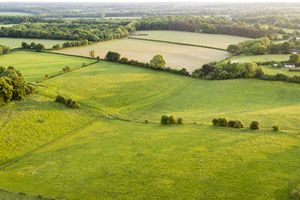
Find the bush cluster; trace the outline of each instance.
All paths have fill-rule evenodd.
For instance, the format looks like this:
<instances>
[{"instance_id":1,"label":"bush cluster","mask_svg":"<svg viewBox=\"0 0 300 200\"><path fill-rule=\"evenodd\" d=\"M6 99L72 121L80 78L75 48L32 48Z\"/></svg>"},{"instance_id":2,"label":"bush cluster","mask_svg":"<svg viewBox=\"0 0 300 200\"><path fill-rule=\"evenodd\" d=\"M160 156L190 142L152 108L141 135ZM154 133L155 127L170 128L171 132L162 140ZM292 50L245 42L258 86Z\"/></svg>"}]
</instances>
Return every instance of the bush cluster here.
<instances>
[{"instance_id":1,"label":"bush cluster","mask_svg":"<svg viewBox=\"0 0 300 200\"><path fill-rule=\"evenodd\" d=\"M60 95L58 95L55 100L55 102L61 103L65 105L70 108L77 109L79 108L79 104L75 101L71 99L72 98L67 99L64 97Z\"/></svg>"},{"instance_id":2,"label":"bush cluster","mask_svg":"<svg viewBox=\"0 0 300 200\"><path fill-rule=\"evenodd\" d=\"M239 120L229 120L229 121L225 118L216 118L212 120L212 124L215 126L219 126L226 127L236 128L241 129L239 128L244 128L244 127L243 123Z\"/></svg>"},{"instance_id":3,"label":"bush cluster","mask_svg":"<svg viewBox=\"0 0 300 200\"><path fill-rule=\"evenodd\" d=\"M272 127L272 128L274 132L278 132L279 131L279 127L275 125Z\"/></svg>"},{"instance_id":4,"label":"bush cluster","mask_svg":"<svg viewBox=\"0 0 300 200\"><path fill-rule=\"evenodd\" d=\"M178 124L183 124L183 120L182 118L178 118L176 121L176 118L174 116L170 116L164 115L161 117L161 124L163 125Z\"/></svg>"},{"instance_id":5,"label":"bush cluster","mask_svg":"<svg viewBox=\"0 0 300 200\"><path fill-rule=\"evenodd\" d=\"M275 75L265 75L260 78L261 80L276 81L281 81L293 83L300 83L300 76L298 76L296 75L291 77L284 74L278 73Z\"/></svg>"},{"instance_id":6,"label":"bush cluster","mask_svg":"<svg viewBox=\"0 0 300 200\"><path fill-rule=\"evenodd\" d=\"M85 46L91 44L91 42L90 42L86 39L82 39L84 40L70 41L65 42L61 45L62 44L57 44L52 47L54 50L58 50L63 48L74 47Z\"/></svg>"},{"instance_id":7,"label":"bush cluster","mask_svg":"<svg viewBox=\"0 0 300 200\"><path fill-rule=\"evenodd\" d=\"M0 45L0 55L8 54L10 50L10 48L6 46Z\"/></svg>"},{"instance_id":8,"label":"bush cluster","mask_svg":"<svg viewBox=\"0 0 300 200\"><path fill-rule=\"evenodd\" d=\"M63 72L70 72L71 70L69 66L67 66L63 68Z\"/></svg>"},{"instance_id":9,"label":"bush cluster","mask_svg":"<svg viewBox=\"0 0 300 200\"><path fill-rule=\"evenodd\" d=\"M24 99L27 95L31 94L35 91L35 87L31 85L28 84L24 79L22 74L14 68L13 67L3 68L5 67L0 67L0 105L15 100L20 100Z\"/></svg>"},{"instance_id":10,"label":"bush cluster","mask_svg":"<svg viewBox=\"0 0 300 200\"><path fill-rule=\"evenodd\" d=\"M45 49L45 46L44 45L40 43L37 44L33 42L29 43L31 44L24 42L22 42L21 46L23 47L21 48L28 49L32 49L39 52Z\"/></svg>"},{"instance_id":11,"label":"bush cluster","mask_svg":"<svg viewBox=\"0 0 300 200\"><path fill-rule=\"evenodd\" d=\"M190 76L189 72L184 68L183 68L179 70L170 68L170 67L163 68L155 67L151 66L150 63L146 63L131 59L131 60L125 57L120 57L122 56L118 53L109 51L106 56L105 59L112 62L116 62L135 66L147 68L160 71L164 71L180 75L189 76Z\"/></svg>"}]
</instances>

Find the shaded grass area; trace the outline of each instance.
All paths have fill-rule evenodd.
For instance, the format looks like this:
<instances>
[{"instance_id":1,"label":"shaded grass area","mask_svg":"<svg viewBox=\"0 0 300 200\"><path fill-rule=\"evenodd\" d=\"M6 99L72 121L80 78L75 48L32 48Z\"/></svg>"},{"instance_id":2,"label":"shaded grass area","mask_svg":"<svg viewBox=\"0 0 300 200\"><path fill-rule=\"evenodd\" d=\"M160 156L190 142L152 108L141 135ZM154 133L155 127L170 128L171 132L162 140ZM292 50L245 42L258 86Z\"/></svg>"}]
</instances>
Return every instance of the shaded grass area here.
<instances>
[{"instance_id":1,"label":"shaded grass area","mask_svg":"<svg viewBox=\"0 0 300 200\"><path fill-rule=\"evenodd\" d=\"M100 121L78 133L37 151L31 156L1 170L0 171L0 185L18 191L24 191L34 195L39 194L65 199L203 199L276 199L279 194L286 195L281 192L288 187L288 182L299 175L300 154L300 137L292 134L248 131L249 130L239 131L233 129L204 127L195 125L173 126L148 125L113 121Z\"/></svg>"},{"instance_id":2,"label":"shaded grass area","mask_svg":"<svg viewBox=\"0 0 300 200\"><path fill-rule=\"evenodd\" d=\"M275 75L279 73L282 74L284 74L291 77L296 76L300 76L300 70L299 72L297 71L289 71L289 69L285 68L276 68L269 66L262 66L264 73L270 75Z\"/></svg>"},{"instance_id":3,"label":"shaded grass area","mask_svg":"<svg viewBox=\"0 0 300 200\"><path fill-rule=\"evenodd\" d=\"M55 54L44 53L42 52L22 51L18 51L6 55L0 56L0 66L14 66L17 70L21 71L23 75L27 81L36 81L43 80L46 73L50 76L63 71L63 68L67 66L73 69L79 67L81 67L83 63L88 64L94 62L94 60L86 58L74 57Z\"/></svg>"},{"instance_id":4,"label":"shaded grass area","mask_svg":"<svg viewBox=\"0 0 300 200\"><path fill-rule=\"evenodd\" d=\"M268 54L266 55L240 55L231 57L227 60L232 60L230 61L235 63L239 62L265 62L278 61L276 62L284 61L288 61L290 56L290 54Z\"/></svg>"}]
</instances>

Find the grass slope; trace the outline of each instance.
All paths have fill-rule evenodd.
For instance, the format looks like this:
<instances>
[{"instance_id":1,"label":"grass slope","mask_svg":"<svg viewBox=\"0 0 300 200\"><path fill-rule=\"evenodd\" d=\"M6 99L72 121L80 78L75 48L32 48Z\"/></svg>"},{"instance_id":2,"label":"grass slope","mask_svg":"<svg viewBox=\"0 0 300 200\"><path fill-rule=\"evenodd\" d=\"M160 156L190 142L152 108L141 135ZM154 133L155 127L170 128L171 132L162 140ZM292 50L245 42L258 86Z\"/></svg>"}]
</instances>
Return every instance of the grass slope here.
<instances>
[{"instance_id":1,"label":"grass slope","mask_svg":"<svg viewBox=\"0 0 300 200\"><path fill-rule=\"evenodd\" d=\"M35 95L22 102L14 102L0 108L0 164L2 164L36 148L83 125L94 119L95 118L81 110L74 110L66 108L65 106L54 102L54 99L51 99Z\"/></svg>"},{"instance_id":2,"label":"grass slope","mask_svg":"<svg viewBox=\"0 0 300 200\"><path fill-rule=\"evenodd\" d=\"M300 114L293 111L300 108L300 89L297 84L286 83L282 82L273 82L254 80L244 80L208 81L189 78L141 68L124 65L104 62L43 82L49 89L40 88L40 92L55 97L58 93L71 97L92 108L100 110L105 113L128 119L142 121L147 119L153 122L159 122L161 114L172 114L183 117L188 123L198 122L208 124L214 116L223 116L241 119L248 123L252 120L261 120L266 127L272 127L275 123L288 130L296 130L300 128L298 121Z\"/></svg>"},{"instance_id":3,"label":"grass slope","mask_svg":"<svg viewBox=\"0 0 300 200\"><path fill-rule=\"evenodd\" d=\"M56 72L61 72L64 67L68 66L71 68L76 68L82 66L83 63L90 63L94 60L84 58L65 56L61 55L44 53L25 51L18 51L6 55L0 56L0 62L1 66L13 66L22 72L24 76L27 81L35 81L42 80L46 74L51 75L58 73Z\"/></svg>"},{"instance_id":4,"label":"grass slope","mask_svg":"<svg viewBox=\"0 0 300 200\"><path fill-rule=\"evenodd\" d=\"M165 127L149 124L148 125L113 121L99 121L99 122L65 139L37 151L31 156L0 170L0 186L16 191L24 191L34 195L51 196L62 199L278 199L279 196L287 198L288 183L299 176L300 154L300 138L292 134L280 134L246 131L239 131L223 128L217 129L192 125Z\"/></svg>"},{"instance_id":5,"label":"grass slope","mask_svg":"<svg viewBox=\"0 0 300 200\"><path fill-rule=\"evenodd\" d=\"M9 46L7 47L13 48L17 48L21 47L21 43L24 42L30 43L33 42L37 43L41 43L47 48L51 48L56 44L61 44L65 42L65 40L58 40L40 39L22 38L0 38L0 45ZM1 24L0 26L2 26Z\"/></svg>"},{"instance_id":6,"label":"grass slope","mask_svg":"<svg viewBox=\"0 0 300 200\"><path fill-rule=\"evenodd\" d=\"M187 70L191 72L195 69L200 67L204 64L214 61L222 60L228 57L228 53L223 51L204 48L171 44L156 42L139 40L127 39L122 39L118 40L114 40L110 41L102 42L96 44L83 47L69 48L58 51L60 52L75 55L80 55L89 56L89 52L92 50L95 50L97 56L104 57L108 51L115 51L120 53L124 56L128 58L137 60L145 62L150 62L154 55L162 54L166 60L167 66L178 69L186 68Z\"/></svg>"},{"instance_id":7,"label":"grass slope","mask_svg":"<svg viewBox=\"0 0 300 200\"><path fill-rule=\"evenodd\" d=\"M294 76L300 76L300 71L290 71L286 68L276 68L269 66L262 66L263 70L265 74L274 75L279 74L277 73L284 74L291 77Z\"/></svg>"},{"instance_id":8,"label":"grass slope","mask_svg":"<svg viewBox=\"0 0 300 200\"><path fill-rule=\"evenodd\" d=\"M228 45L232 44L236 44L243 41L248 40L250 40L250 38L241 37L237 36L233 36L217 34L196 33L190 32L168 31L137 31L136 34L131 36L131 37L135 38L148 39L165 41L172 42L176 42L197 45L201 45L205 46L218 48L227 49Z\"/></svg>"}]
</instances>

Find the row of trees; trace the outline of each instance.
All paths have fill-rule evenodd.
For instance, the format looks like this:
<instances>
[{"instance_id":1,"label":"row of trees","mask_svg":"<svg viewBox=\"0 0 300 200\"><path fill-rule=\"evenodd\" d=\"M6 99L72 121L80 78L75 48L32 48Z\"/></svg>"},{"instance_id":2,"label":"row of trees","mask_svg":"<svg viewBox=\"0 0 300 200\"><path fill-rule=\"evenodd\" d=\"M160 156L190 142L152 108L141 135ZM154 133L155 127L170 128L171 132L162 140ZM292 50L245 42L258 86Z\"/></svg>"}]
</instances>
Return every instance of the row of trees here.
<instances>
[{"instance_id":1,"label":"row of trees","mask_svg":"<svg viewBox=\"0 0 300 200\"><path fill-rule=\"evenodd\" d=\"M0 55L8 54L10 50L10 48L6 46L0 45Z\"/></svg>"},{"instance_id":2,"label":"row of trees","mask_svg":"<svg viewBox=\"0 0 300 200\"><path fill-rule=\"evenodd\" d=\"M198 69L195 70L192 74L193 77L198 78L210 80L223 80L227 79L248 78L259 78L263 76L264 75L263 70L254 63L227 63L223 64L217 65L204 64L202 68Z\"/></svg>"},{"instance_id":3,"label":"row of trees","mask_svg":"<svg viewBox=\"0 0 300 200\"><path fill-rule=\"evenodd\" d=\"M171 115L172 116L163 115L161 118L161 124L164 125L180 124L183 124L183 119L181 118L177 118L177 121L175 117Z\"/></svg>"},{"instance_id":4,"label":"row of trees","mask_svg":"<svg viewBox=\"0 0 300 200\"><path fill-rule=\"evenodd\" d=\"M91 42L90 42L86 39L82 39L84 40L73 41L69 41L65 42L62 44L57 44L52 47L54 50L58 50L64 48L74 47L85 46L91 44Z\"/></svg>"},{"instance_id":5,"label":"row of trees","mask_svg":"<svg viewBox=\"0 0 300 200\"><path fill-rule=\"evenodd\" d=\"M193 32L216 33L241 36L253 38L257 38L267 36L272 39L277 39L277 34L275 30L269 29L261 29L257 27L244 23L234 22L228 18L222 17L212 17L190 16L170 16L168 17L151 17L143 18L137 22L136 27L137 30L167 30L186 31Z\"/></svg>"},{"instance_id":6,"label":"row of trees","mask_svg":"<svg viewBox=\"0 0 300 200\"><path fill-rule=\"evenodd\" d=\"M1 67L0 68L0 105L7 103L14 100L20 100L24 99L26 95L32 94L35 90L34 86L28 84L24 79L22 74L13 67L7 67L9 68Z\"/></svg>"},{"instance_id":7,"label":"row of trees","mask_svg":"<svg viewBox=\"0 0 300 200\"><path fill-rule=\"evenodd\" d=\"M22 42L21 46L23 47L21 48L28 49L32 49L39 52L45 49L45 46L43 44L39 43L35 44L37 43L31 42L30 44L26 42Z\"/></svg>"}]
</instances>

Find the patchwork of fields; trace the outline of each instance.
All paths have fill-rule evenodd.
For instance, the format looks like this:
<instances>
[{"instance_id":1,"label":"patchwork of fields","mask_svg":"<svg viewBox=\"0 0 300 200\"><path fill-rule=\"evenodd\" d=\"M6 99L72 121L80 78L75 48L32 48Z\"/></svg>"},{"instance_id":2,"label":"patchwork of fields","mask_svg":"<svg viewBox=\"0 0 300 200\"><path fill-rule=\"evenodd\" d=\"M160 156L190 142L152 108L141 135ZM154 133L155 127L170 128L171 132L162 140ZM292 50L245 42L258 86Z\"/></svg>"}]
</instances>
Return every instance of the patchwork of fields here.
<instances>
[{"instance_id":1,"label":"patchwork of fields","mask_svg":"<svg viewBox=\"0 0 300 200\"><path fill-rule=\"evenodd\" d=\"M30 44L32 42L39 43L43 44L46 48L51 48L56 44L61 44L67 41L63 40L56 40L40 39L22 38L4 38L0 37L0 44L6 46L10 47L11 48L20 48L22 43L22 42L26 42ZM2 26L1 24L0 27Z\"/></svg>"},{"instance_id":2,"label":"patchwork of fields","mask_svg":"<svg viewBox=\"0 0 300 200\"><path fill-rule=\"evenodd\" d=\"M81 47L73 48L69 48L57 51L64 53L74 55L78 55L89 56L89 52L94 49L97 57L98 55L103 59L108 51L114 51L119 52L122 56L144 62L150 62L153 56L158 54L162 54L166 60L167 66L178 69L186 68L187 70L191 72L205 64L210 62L224 59L229 56L227 52L223 51L205 48L196 47L163 43L157 42L137 40L127 39L121 39L119 40L114 40L105 42L101 42L93 45Z\"/></svg>"},{"instance_id":3,"label":"patchwork of fields","mask_svg":"<svg viewBox=\"0 0 300 200\"><path fill-rule=\"evenodd\" d=\"M45 72L57 73L61 71L61 64L67 62L70 67L79 69L41 82L37 93L24 101L11 103L1 109L0 120L0 188L17 193L0 192L0 198L19 198L18 192L26 193L24 200L38 195L49 198L70 199L227 199L286 199L292 186L300 181L300 136L299 112L294 112L300 109L300 89L298 84L252 80L205 81L137 67L101 61L88 67L78 68L82 62L89 63L90 59L52 54L20 51L0 57L0 63L4 62L8 65L15 65L23 72L26 79L33 81L39 80ZM259 120L263 126L261 131L251 131L247 128L241 130L226 128L215 128L210 125L211 118L218 116L242 120L247 127L252 120ZM54 98L58 94L75 99L82 107L78 110L72 110L54 102ZM162 114L171 114L184 119L185 125L165 126L158 125ZM282 131L275 133L270 130L273 125L279 125ZM37 57L44 61L37 65ZM49 68L51 62L58 67ZM33 71L41 75L32 76ZM26 59L21 66L21 58ZM16 59L7 59L11 55ZM150 120L147 124L143 120Z\"/></svg>"}]
</instances>

